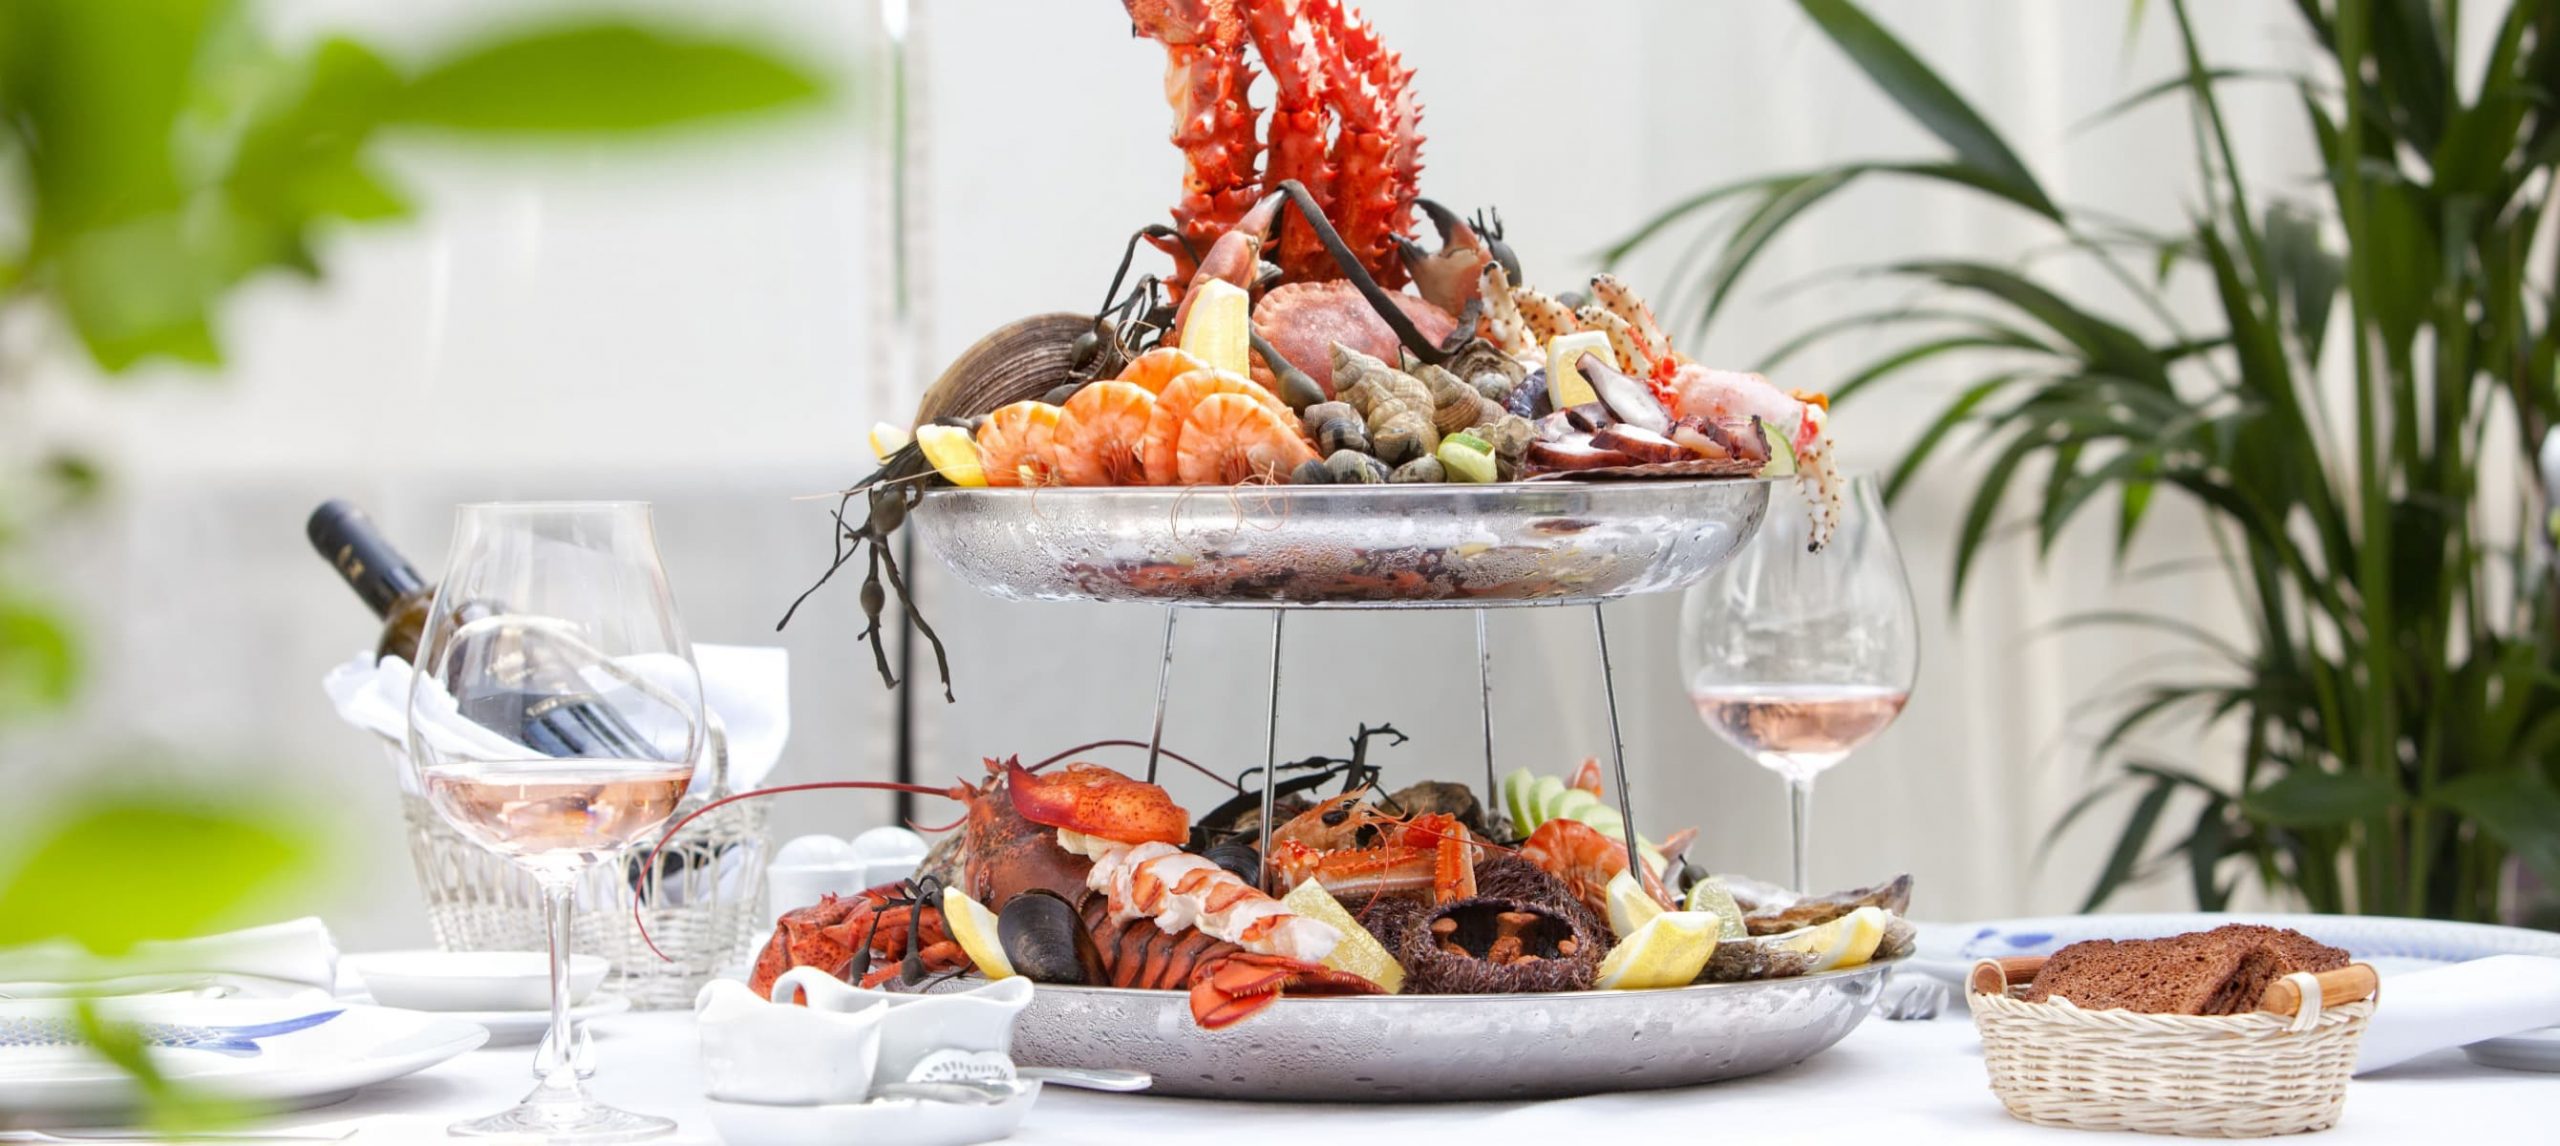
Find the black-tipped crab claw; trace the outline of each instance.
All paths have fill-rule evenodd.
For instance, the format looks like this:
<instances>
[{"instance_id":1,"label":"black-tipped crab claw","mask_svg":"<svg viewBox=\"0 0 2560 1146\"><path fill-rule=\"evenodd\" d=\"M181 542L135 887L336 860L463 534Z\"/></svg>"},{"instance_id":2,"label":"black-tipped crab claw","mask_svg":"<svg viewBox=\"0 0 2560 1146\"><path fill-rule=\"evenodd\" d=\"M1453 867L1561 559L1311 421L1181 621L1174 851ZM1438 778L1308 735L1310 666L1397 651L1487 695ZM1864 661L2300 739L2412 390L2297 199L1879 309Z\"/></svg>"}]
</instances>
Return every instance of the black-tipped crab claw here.
<instances>
[{"instance_id":1,"label":"black-tipped crab claw","mask_svg":"<svg viewBox=\"0 0 2560 1146\"><path fill-rule=\"evenodd\" d=\"M1416 199L1416 206L1425 213L1440 237L1441 247L1436 253L1409 239L1397 238L1400 255L1408 273L1422 297L1452 314L1462 311L1478 290L1483 268L1488 262L1500 262L1513 283L1521 281L1516 257L1502 240L1498 214L1488 228L1481 213L1473 224L1446 207L1428 199Z\"/></svg>"}]
</instances>

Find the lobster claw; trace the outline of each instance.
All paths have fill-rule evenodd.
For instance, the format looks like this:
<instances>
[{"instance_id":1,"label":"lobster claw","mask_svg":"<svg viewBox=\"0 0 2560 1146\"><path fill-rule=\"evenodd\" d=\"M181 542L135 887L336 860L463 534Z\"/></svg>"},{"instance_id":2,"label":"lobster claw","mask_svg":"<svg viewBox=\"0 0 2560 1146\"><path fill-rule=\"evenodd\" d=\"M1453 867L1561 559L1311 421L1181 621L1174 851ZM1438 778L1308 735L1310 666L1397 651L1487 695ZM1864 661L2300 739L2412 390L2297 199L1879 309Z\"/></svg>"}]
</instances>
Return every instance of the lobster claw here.
<instances>
[{"instance_id":1,"label":"lobster claw","mask_svg":"<svg viewBox=\"0 0 2560 1146\"><path fill-rule=\"evenodd\" d=\"M1070 830L1123 843L1160 842L1179 845L1189 838L1189 816L1160 788L1098 765L1074 762L1052 773L1035 773L1022 767L1016 758L1003 762L1007 792L1017 814L1036 825Z\"/></svg>"},{"instance_id":2,"label":"lobster claw","mask_svg":"<svg viewBox=\"0 0 2560 1146\"><path fill-rule=\"evenodd\" d=\"M1190 1007L1195 1021L1205 1030L1225 1029L1258 1013L1279 999L1284 989L1296 989L1304 993L1328 995L1382 994L1380 986L1361 976L1286 957L1252 952L1235 952L1208 963L1195 973L1190 993Z\"/></svg>"}]
</instances>

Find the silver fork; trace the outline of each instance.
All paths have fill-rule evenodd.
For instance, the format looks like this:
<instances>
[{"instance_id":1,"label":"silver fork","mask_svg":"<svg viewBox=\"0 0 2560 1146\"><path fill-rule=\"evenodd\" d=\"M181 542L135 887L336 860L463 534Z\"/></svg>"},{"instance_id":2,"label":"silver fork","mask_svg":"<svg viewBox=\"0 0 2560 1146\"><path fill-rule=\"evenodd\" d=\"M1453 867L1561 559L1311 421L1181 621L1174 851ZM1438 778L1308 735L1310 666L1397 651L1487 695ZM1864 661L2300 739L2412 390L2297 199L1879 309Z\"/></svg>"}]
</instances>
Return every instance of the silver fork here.
<instances>
[{"instance_id":1,"label":"silver fork","mask_svg":"<svg viewBox=\"0 0 2560 1146\"><path fill-rule=\"evenodd\" d=\"M1936 1017L1953 996L1950 987L1944 982L1931 978L1921 978L1913 981L1885 1002L1884 1017L1890 1021L1928 1020Z\"/></svg>"}]
</instances>

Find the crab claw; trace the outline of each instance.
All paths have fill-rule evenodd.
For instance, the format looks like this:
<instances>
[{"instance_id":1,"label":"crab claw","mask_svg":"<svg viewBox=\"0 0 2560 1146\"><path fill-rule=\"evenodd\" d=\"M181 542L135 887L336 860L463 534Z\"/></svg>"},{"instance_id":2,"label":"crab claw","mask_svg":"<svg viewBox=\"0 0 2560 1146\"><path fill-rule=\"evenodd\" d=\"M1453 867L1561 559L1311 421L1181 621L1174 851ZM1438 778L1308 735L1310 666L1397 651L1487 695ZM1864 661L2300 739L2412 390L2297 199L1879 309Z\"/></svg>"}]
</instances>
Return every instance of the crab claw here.
<instances>
[{"instance_id":1,"label":"crab claw","mask_svg":"<svg viewBox=\"0 0 2560 1146\"><path fill-rule=\"evenodd\" d=\"M1213 279L1222 280L1250 291L1259 287L1262 272L1261 251L1284 197L1276 192L1260 201L1212 244L1183 290L1173 329L1179 331L1198 287Z\"/></svg>"},{"instance_id":2,"label":"crab claw","mask_svg":"<svg viewBox=\"0 0 2560 1146\"><path fill-rule=\"evenodd\" d=\"M1495 259L1493 249L1476 229L1450 209L1431 200L1418 198L1416 203L1441 237L1441 250L1432 253L1413 240L1399 236L1395 241L1408 274L1423 298L1451 314L1460 313L1478 289L1482 269Z\"/></svg>"},{"instance_id":3,"label":"crab claw","mask_svg":"<svg viewBox=\"0 0 2560 1146\"><path fill-rule=\"evenodd\" d=\"M1128 844L1155 842L1179 845L1189 838L1189 815L1159 786L1139 781L1105 767L1087 763L1071 763L1051 774L1034 773L1010 758L1004 764L1007 790L1016 812L1029 822Z\"/></svg>"},{"instance_id":4,"label":"crab claw","mask_svg":"<svg viewBox=\"0 0 2560 1146\"><path fill-rule=\"evenodd\" d=\"M1225 1029L1263 1010L1278 999L1285 988L1311 994L1358 995L1382 993L1379 985L1361 976L1286 957L1249 952L1235 952L1204 965L1195 973L1190 991L1190 1005L1194 1019L1205 1030Z\"/></svg>"}]
</instances>

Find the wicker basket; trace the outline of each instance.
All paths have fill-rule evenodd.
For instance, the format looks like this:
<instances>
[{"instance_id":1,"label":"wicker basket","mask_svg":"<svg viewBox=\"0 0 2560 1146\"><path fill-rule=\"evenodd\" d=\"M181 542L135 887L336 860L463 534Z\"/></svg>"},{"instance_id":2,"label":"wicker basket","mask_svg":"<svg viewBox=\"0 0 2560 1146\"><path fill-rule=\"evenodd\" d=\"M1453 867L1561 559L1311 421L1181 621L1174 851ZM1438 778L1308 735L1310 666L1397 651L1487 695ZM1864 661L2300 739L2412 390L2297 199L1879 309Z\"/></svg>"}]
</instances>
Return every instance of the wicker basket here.
<instances>
[{"instance_id":1,"label":"wicker basket","mask_svg":"<svg viewBox=\"0 0 2560 1146\"><path fill-rule=\"evenodd\" d=\"M2376 1005L2377 981L2371 968L2360 963L2322 975L2292 975L2272 985L2255 1014L2199 1016L2082 1009L2065 1000L2026 1002L2016 996L2045 960L2041 956L1982 961L1974 968L1970 1004L1982 1041L1992 1089L2014 1116L2041 1125L2214 1137L2258 1137L2325 1129L2337 1120L2363 1032Z\"/></svg>"},{"instance_id":2,"label":"wicker basket","mask_svg":"<svg viewBox=\"0 0 2560 1146\"><path fill-rule=\"evenodd\" d=\"M701 987L744 958L748 945L760 937L762 886L770 846L764 803L747 800L698 817L666 846L655 874L645 872L646 850L637 848L620 863L598 864L583 874L577 891L572 940L575 951L604 956L613 966L604 989L628 996L641 1009L691 1008ZM412 858L439 947L452 951L547 949L540 887L523 869L467 839L443 820L420 794L403 791L402 804ZM725 752L717 750L711 794L688 797L677 813L680 817L727 792ZM658 951L652 952L634 922L634 893ZM389 741L396 758L404 750Z\"/></svg>"}]
</instances>

